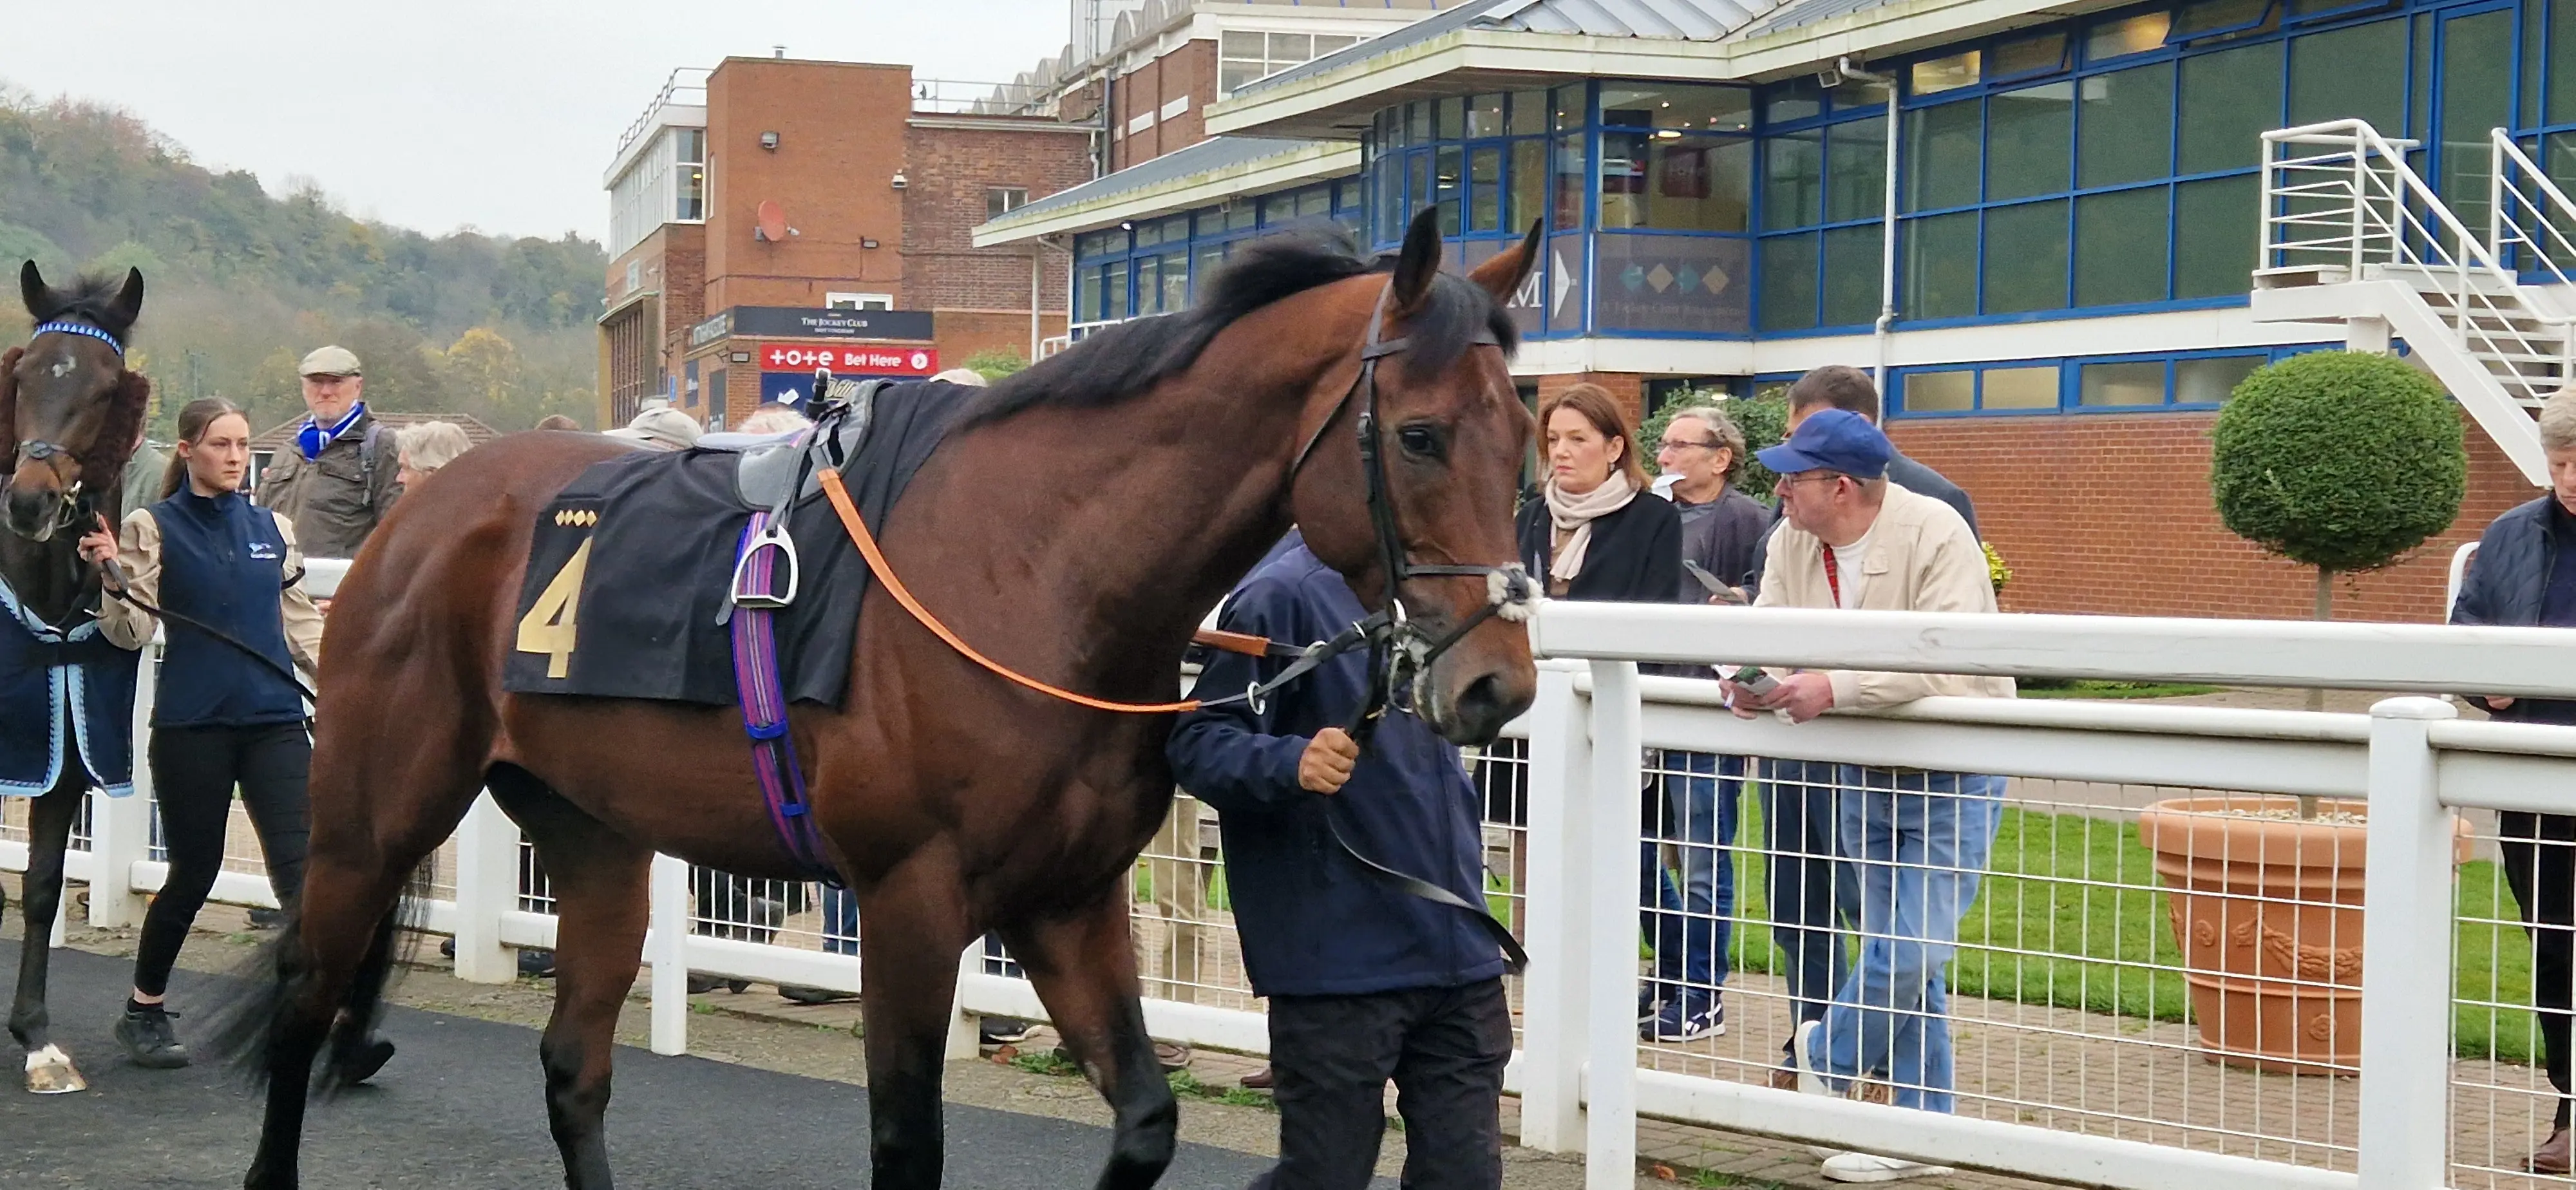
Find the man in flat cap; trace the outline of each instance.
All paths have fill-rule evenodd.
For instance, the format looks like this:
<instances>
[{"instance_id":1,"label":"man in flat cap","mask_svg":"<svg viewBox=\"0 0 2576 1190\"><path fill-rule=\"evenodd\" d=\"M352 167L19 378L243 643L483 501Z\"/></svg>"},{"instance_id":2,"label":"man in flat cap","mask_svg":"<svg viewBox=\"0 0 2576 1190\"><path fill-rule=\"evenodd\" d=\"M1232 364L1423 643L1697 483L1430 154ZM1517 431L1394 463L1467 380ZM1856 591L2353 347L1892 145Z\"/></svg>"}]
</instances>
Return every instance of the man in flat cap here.
<instances>
[{"instance_id":1,"label":"man in flat cap","mask_svg":"<svg viewBox=\"0 0 2576 1190\"><path fill-rule=\"evenodd\" d=\"M320 347L304 357L299 368L302 396L310 412L297 426L293 443L278 452L260 479L257 501L292 520L297 540L308 557L353 558L393 502L397 472L389 438L370 415L364 400L361 363L351 351L335 345Z\"/></svg>"}]
</instances>

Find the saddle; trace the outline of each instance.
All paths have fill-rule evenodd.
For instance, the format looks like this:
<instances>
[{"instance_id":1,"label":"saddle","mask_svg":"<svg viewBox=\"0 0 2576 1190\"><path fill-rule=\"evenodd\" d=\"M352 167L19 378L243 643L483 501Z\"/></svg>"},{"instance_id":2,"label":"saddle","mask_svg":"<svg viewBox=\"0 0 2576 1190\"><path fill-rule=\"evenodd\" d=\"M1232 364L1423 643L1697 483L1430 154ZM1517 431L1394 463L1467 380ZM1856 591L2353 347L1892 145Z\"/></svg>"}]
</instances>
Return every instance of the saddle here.
<instances>
[{"instance_id":1,"label":"saddle","mask_svg":"<svg viewBox=\"0 0 2576 1190\"><path fill-rule=\"evenodd\" d=\"M540 512L519 602L517 636L503 673L505 690L736 706L743 698L730 631L738 608L757 607L774 615L777 671L787 700L838 706L844 698L862 595L873 578L821 497L818 475L839 470L870 524L879 526L977 390L941 382L871 383L829 409L816 430L775 438L718 435L684 452L636 452L593 464Z\"/></svg>"}]
</instances>

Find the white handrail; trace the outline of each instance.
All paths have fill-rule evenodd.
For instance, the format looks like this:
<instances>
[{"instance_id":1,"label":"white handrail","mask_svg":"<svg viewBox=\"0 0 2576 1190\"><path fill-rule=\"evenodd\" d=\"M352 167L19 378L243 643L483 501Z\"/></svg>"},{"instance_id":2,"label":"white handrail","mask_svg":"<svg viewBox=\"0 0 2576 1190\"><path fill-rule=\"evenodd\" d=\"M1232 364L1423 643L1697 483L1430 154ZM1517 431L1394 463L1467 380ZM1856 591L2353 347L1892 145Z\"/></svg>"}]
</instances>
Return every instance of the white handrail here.
<instances>
[{"instance_id":1,"label":"white handrail","mask_svg":"<svg viewBox=\"0 0 2576 1190\"><path fill-rule=\"evenodd\" d=\"M2438 221L2471 260L2434 262L2466 274L2472 266L2505 286L2518 287L2520 278L2502 266L2493 252L2461 222L2439 195L2404 162L2403 150L2419 143L2411 140L2394 141L2379 134L2366 120L2346 119L2265 132L2267 175L2294 169L2312 169L2343 154L2274 160L2267 146L2284 144L2339 145L2354 156L2352 266L2357 279L2365 240L2376 237L2362 228L2370 206L2367 182L2377 180L2366 158L2376 156L2384 165L2392 207L2404 213L2404 222L2421 226L2421 221L2403 206L2403 199L2413 198ZM2329 192L2310 187L2265 186L2267 225L2317 222L2311 217L2273 214L2271 200L2276 195L2313 196ZM2380 220L2381 234L2390 241L2392 253L2405 252L2404 229L2394 218ZM2532 311L2533 320L2564 325L2576 319L2544 311ZM2267 235L2265 252L2304 250L2302 245L2272 243ZM2437 252L2442 246L2437 238L2426 237Z\"/></svg>"}]
</instances>

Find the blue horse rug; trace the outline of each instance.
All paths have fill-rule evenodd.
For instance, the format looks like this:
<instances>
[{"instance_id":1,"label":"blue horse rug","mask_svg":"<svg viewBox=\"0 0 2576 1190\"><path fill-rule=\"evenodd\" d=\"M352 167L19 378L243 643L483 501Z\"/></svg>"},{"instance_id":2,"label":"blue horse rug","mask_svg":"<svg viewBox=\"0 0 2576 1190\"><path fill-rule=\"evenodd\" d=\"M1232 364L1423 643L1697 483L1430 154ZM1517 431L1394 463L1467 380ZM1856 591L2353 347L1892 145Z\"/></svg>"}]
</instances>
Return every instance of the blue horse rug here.
<instances>
[{"instance_id":1,"label":"blue horse rug","mask_svg":"<svg viewBox=\"0 0 2576 1190\"><path fill-rule=\"evenodd\" d=\"M91 785L119 797L133 792L132 728L140 652L117 647L101 634L96 620L85 620L66 632L45 623L26 608L8 584L0 582L0 796L41 796L53 789L76 759Z\"/></svg>"}]
</instances>

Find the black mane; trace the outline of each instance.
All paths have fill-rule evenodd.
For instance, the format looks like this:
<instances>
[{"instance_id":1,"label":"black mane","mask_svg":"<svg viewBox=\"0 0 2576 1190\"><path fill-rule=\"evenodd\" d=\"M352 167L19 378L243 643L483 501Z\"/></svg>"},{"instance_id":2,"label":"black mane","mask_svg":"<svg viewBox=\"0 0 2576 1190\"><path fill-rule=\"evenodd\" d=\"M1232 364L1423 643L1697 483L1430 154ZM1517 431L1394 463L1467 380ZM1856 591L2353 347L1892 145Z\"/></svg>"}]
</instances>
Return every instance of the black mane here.
<instances>
[{"instance_id":1,"label":"black mane","mask_svg":"<svg viewBox=\"0 0 2576 1190\"><path fill-rule=\"evenodd\" d=\"M959 430L999 421L1036 407L1100 408L1140 395L1157 383L1188 368L1221 330L1257 309L1314 288L1356 276L1393 270L1394 256L1370 257L1340 231L1308 231L1266 236L1241 248L1214 277L1199 300L1184 312L1129 320L1095 332L1073 346L988 388L963 415ZM1473 345L1480 331L1489 331L1508 354L1517 345L1517 329L1484 289L1453 274L1440 274L1403 326L1410 346L1397 358L1408 375L1420 376L1444 370Z\"/></svg>"},{"instance_id":2,"label":"black mane","mask_svg":"<svg viewBox=\"0 0 2576 1190\"><path fill-rule=\"evenodd\" d=\"M121 275L81 274L68 285L51 288L54 309L29 312L36 324L67 319L85 322L111 334L121 343L127 339L133 322L119 310L119 298L126 279Z\"/></svg>"}]
</instances>

